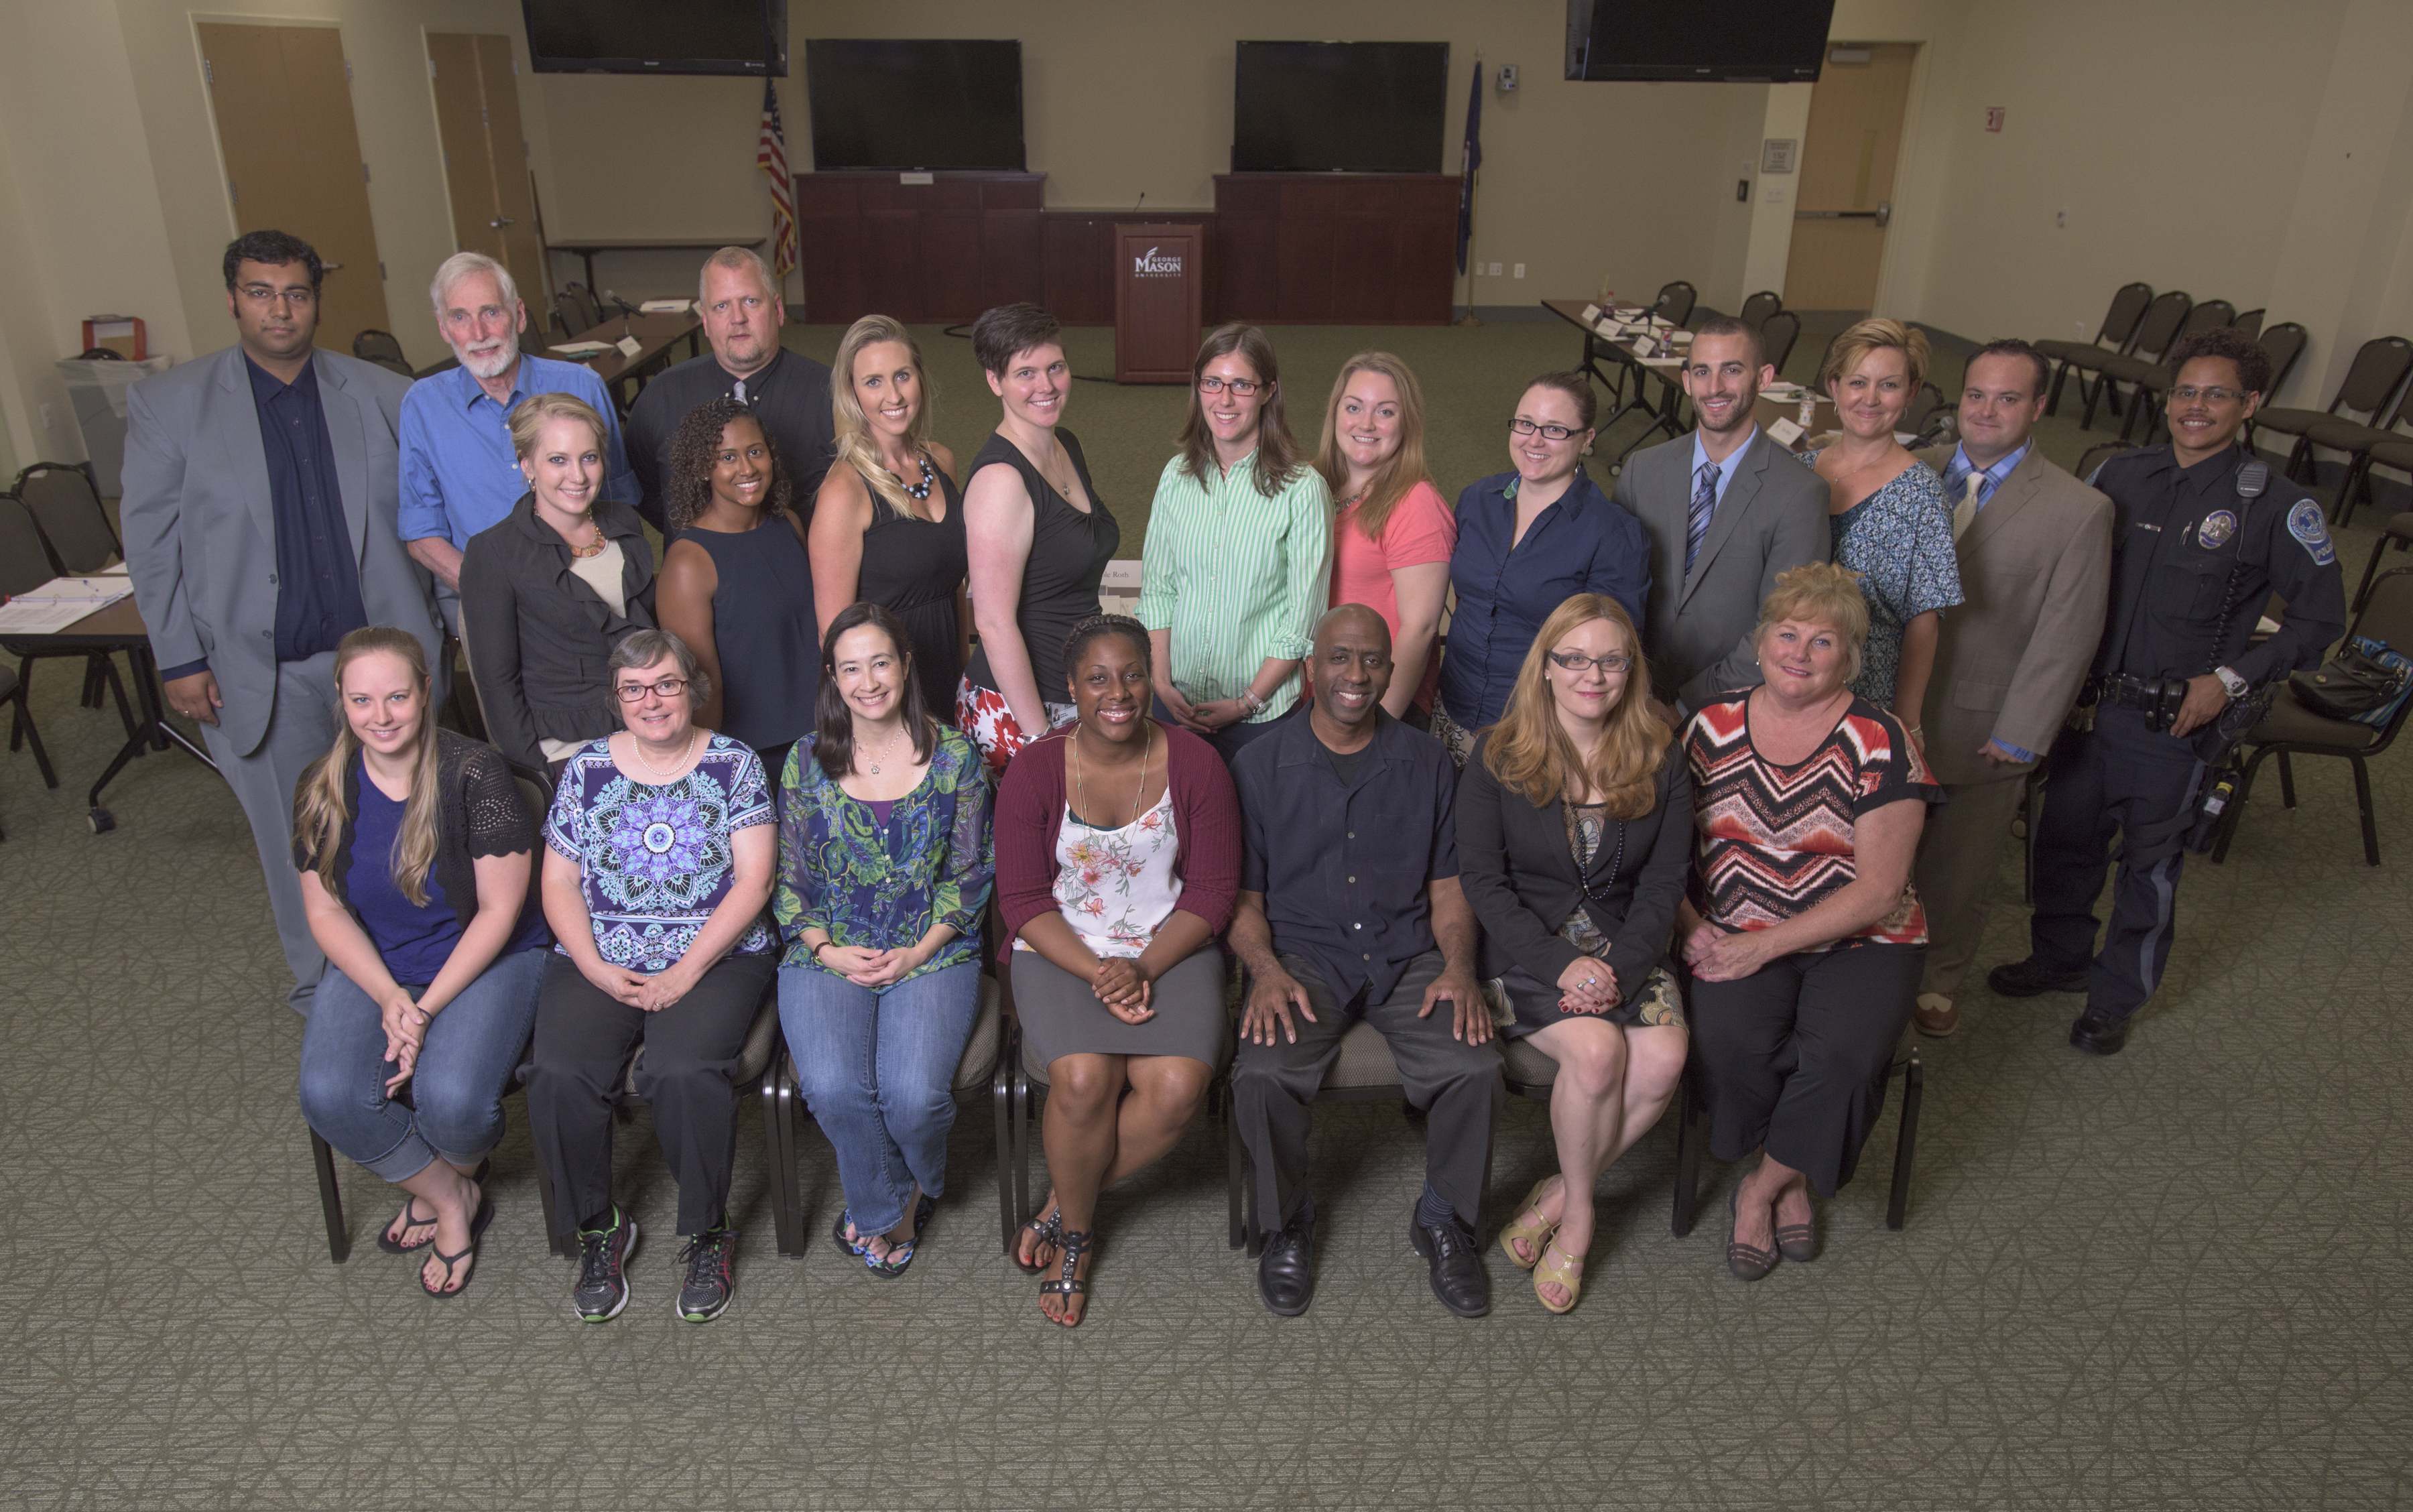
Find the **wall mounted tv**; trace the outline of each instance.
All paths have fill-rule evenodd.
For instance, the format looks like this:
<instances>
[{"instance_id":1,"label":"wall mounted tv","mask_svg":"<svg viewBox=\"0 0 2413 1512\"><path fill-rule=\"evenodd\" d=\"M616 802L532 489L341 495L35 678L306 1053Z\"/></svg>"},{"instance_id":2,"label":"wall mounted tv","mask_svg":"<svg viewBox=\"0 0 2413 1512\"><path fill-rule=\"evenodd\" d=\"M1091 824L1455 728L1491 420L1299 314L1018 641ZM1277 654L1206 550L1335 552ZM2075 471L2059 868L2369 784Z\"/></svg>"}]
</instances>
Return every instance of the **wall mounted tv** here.
<instances>
[{"instance_id":1,"label":"wall mounted tv","mask_svg":"<svg viewBox=\"0 0 2413 1512\"><path fill-rule=\"evenodd\" d=\"M1236 45L1233 171L1437 172L1441 171L1449 65L1449 45L1442 42L1341 42L1242 41Z\"/></svg>"},{"instance_id":2,"label":"wall mounted tv","mask_svg":"<svg viewBox=\"0 0 2413 1512\"><path fill-rule=\"evenodd\" d=\"M1818 80L1832 16L1833 0L1730 0L1708 7L1693 0L1568 0L1565 79L1586 81L1812 82Z\"/></svg>"},{"instance_id":3,"label":"wall mounted tv","mask_svg":"<svg viewBox=\"0 0 2413 1512\"><path fill-rule=\"evenodd\" d=\"M811 38L804 44L815 169L820 170L1022 170L1026 169L1020 42L1012 40L882 40Z\"/></svg>"},{"instance_id":4,"label":"wall mounted tv","mask_svg":"<svg viewBox=\"0 0 2413 1512\"><path fill-rule=\"evenodd\" d=\"M534 69L539 72L578 72L778 76L787 75L787 0L521 0Z\"/></svg>"}]
</instances>

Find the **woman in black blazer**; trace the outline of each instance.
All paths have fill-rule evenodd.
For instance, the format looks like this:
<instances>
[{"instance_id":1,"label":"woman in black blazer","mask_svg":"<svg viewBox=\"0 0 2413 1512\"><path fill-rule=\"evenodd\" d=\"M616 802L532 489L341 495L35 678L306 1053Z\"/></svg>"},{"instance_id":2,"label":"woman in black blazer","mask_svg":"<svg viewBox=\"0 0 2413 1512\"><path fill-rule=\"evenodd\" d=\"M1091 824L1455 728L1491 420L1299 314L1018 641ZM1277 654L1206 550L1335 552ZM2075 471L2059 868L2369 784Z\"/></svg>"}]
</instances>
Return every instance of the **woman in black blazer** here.
<instances>
[{"instance_id":1,"label":"woman in black blazer","mask_svg":"<svg viewBox=\"0 0 2413 1512\"><path fill-rule=\"evenodd\" d=\"M567 393L546 393L526 400L511 412L510 429L529 489L506 518L469 541L461 570L462 634L491 741L511 762L532 770L555 767L581 745L612 733L620 720L604 661L619 640L638 630L654 628L654 562L633 506L598 497L606 478L604 421L592 408Z\"/></svg>"},{"instance_id":2,"label":"woman in black blazer","mask_svg":"<svg viewBox=\"0 0 2413 1512\"><path fill-rule=\"evenodd\" d=\"M1689 867L1693 820L1687 764L1650 700L1647 669L1630 617L1613 598L1580 593L1552 612L1526 654L1501 721L1477 739L1464 771L1456 807L1462 886L1484 929L1482 970L1504 1036L1528 1039L1558 1063L1550 1116L1562 1170L1535 1184L1500 1240L1514 1264L1532 1270L1535 1296L1553 1313L1574 1308L1593 1234L1592 1189L1598 1174L1654 1123L1676 1089L1689 1039L1667 953Z\"/></svg>"}]
</instances>

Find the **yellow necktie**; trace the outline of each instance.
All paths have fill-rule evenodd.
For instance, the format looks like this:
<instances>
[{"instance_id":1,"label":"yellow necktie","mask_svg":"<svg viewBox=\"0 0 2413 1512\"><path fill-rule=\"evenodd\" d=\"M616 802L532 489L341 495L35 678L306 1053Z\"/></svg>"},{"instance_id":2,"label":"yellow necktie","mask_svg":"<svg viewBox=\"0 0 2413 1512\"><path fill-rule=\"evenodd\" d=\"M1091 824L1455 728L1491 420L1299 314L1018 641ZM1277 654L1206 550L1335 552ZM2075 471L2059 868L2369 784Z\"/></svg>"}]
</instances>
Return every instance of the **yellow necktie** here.
<instances>
[{"instance_id":1,"label":"yellow necktie","mask_svg":"<svg viewBox=\"0 0 2413 1512\"><path fill-rule=\"evenodd\" d=\"M1956 542L1963 536L1978 511L1979 496L1984 475L1973 468L1966 476L1963 496L1955 508L1952 520L1952 535Z\"/></svg>"}]
</instances>

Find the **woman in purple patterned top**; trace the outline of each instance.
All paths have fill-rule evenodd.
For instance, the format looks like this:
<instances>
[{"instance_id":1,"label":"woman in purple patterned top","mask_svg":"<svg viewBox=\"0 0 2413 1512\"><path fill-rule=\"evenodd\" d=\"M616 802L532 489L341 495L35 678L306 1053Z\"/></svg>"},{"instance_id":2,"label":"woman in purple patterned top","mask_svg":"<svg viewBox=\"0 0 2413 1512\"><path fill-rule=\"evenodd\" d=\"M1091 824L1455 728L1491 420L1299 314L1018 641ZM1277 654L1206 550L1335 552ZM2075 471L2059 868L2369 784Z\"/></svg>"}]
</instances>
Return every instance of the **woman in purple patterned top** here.
<instances>
[{"instance_id":1,"label":"woman in purple patterned top","mask_svg":"<svg viewBox=\"0 0 2413 1512\"><path fill-rule=\"evenodd\" d=\"M564 763L545 831L543 906L559 942L538 1005L528 1090L533 1138L570 1214L577 1215L582 1258L572 1303L587 1322L606 1322L627 1305L624 1263L637 1241L637 1222L612 1201L612 1105L638 1049L634 1089L651 1104L662 1150L677 1179L686 1278L676 1309L689 1322L707 1322L726 1306L733 1286L734 1233L726 1223L737 1096L732 1080L775 971L774 937L763 916L776 866L776 813L761 760L742 742L695 726L693 714L711 691L693 654L674 633L647 629L623 638L606 663L624 732L579 748Z\"/></svg>"}]
</instances>

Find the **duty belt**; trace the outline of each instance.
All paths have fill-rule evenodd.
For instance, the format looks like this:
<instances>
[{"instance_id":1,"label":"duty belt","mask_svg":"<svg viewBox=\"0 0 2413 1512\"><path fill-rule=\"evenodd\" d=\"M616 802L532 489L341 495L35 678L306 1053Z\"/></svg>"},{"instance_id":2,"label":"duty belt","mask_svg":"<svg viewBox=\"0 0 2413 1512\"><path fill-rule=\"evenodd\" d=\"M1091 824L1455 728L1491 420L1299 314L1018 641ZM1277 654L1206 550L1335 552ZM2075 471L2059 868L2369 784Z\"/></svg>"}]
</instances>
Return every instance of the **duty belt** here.
<instances>
[{"instance_id":1,"label":"duty belt","mask_svg":"<svg viewBox=\"0 0 2413 1512\"><path fill-rule=\"evenodd\" d=\"M2177 678L2149 678L2115 674L2095 678L2089 687L2095 702L2145 712L2150 728L2166 731L2174 723L2178 710L2186 694L2186 681Z\"/></svg>"}]
</instances>

